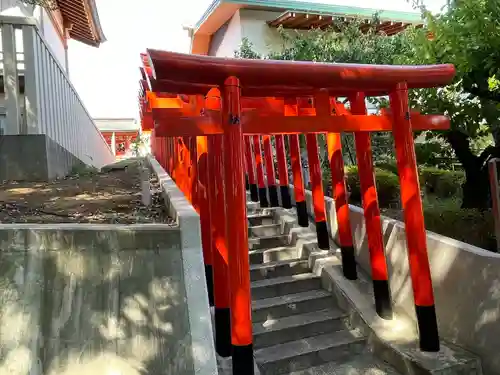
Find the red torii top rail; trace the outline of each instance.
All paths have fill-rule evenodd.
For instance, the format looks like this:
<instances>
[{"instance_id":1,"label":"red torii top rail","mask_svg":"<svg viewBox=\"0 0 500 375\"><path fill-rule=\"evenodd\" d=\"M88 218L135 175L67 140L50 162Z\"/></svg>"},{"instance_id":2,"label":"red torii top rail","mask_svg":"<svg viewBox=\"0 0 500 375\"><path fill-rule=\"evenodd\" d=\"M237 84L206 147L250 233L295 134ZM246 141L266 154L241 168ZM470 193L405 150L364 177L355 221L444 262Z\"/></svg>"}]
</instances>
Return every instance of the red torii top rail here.
<instances>
[{"instance_id":1,"label":"red torii top rail","mask_svg":"<svg viewBox=\"0 0 500 375\"><path fill-rule=\"evenodd\" d=\"M147 49L153 80L159 87L153 87L154 91L170 91L177 83L179 91L185 94L207 93L211 87L222 85L227 77L236 76L240 81L243 96L304 96L315 92L320 89L327 89L331 96L340 96L355 92L363 92L368 96L389 94L398 83L406 82L408 88L425 88L447 85L455 75L455 67L449 64L443 65L410 66L343 64L266 60L233 59L196 55L189 55L151 49ZM162 90L162 81L170 83L169 90Z\"/></svg>"}]
</instances>

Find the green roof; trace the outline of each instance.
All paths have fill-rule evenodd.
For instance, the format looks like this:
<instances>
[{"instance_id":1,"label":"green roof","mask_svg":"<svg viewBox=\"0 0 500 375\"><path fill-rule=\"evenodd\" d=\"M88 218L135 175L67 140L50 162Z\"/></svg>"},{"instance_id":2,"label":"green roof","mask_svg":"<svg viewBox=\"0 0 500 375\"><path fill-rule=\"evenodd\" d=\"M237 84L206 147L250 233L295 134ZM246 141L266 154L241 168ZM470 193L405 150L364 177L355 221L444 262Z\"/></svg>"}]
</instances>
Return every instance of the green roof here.
<instances>
[{"instance_id":1,"label":"green roof","mask_svg":"<svg viewBox=\"0 0 500 375\"><path fill-rule=\"evenodd\" d=\"M251 7L257 7L287 11L291 11L306 12L329 15L355 15L370 18L377 12L381 19L411 23L422 22L421 14L417 12L394 11L390 10L365 8L361 7L339 5L304 1L290 0L214 0L196 24L195 29L198 29L214 11L219 6L223 3L229 3L245 5Z\"/></svg>"}]
</instances>

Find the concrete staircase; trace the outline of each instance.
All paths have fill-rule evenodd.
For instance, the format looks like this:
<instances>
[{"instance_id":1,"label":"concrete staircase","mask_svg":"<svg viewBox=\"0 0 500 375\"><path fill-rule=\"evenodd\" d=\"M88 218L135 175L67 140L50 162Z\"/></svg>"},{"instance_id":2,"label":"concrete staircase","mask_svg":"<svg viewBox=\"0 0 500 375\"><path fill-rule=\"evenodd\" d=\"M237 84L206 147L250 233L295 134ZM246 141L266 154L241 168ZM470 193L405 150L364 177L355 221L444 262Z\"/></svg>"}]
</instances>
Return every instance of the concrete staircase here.
<instances>
[{"instance_id":1,"label":"concrete staircase","mask_svg":"<svg viewBox=\"0 0 500 375\"><path fill-rule=\"evenodd\" d=\"M254 204L249 204L248 212L251 273L252 311L255 355L256 363L262 375L324 375L328 374L341 375L390 375L399 374L396 370L373 356L367 345L367 337L359 330L350 326L348 314L337 305L331 293L323 289L320 276L312 272L307 259L302 259L297 246L293 244L289 235L282 234L281 225L274 223L272 210L260 209Z\"/></svg>"}]
</instances>

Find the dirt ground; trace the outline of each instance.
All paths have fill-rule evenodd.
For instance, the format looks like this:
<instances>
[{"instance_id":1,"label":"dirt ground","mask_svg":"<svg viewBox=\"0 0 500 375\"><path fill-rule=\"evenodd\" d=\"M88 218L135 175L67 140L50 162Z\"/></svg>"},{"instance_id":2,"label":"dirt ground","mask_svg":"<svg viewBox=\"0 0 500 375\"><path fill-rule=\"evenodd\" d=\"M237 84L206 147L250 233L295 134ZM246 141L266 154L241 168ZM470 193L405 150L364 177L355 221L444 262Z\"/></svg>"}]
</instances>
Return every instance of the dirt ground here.
<instances>
[{"instance_id":1,"label":"dirt ground","mask_svg":"<svg viewBox=\"0 0 500 375\"><path fill-rule=\"evenodd\" d=\"M141 201L140 159L132 159L116 164L111 168L105 168L100 172L89 170L81 171L65 178L47 183L19 182L6 182L0 183L0 223L80 223L111 224L156 223L168 223L172 221L165 212L158 182L156 177L151 177L152 204L148 207L144 206Z\"/></svg>"}]
</instances>

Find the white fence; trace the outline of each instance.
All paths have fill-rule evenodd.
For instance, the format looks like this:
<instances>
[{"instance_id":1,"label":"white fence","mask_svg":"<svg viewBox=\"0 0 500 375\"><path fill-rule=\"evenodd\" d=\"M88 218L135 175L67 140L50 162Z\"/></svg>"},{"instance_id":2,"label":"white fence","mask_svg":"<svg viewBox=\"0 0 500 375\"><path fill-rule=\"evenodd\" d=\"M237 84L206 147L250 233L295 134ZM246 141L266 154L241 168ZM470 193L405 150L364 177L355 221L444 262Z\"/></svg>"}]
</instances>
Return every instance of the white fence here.
<instances>
[{"instance_id":1,"label":"white fence","mask_svg":"<svg viewBox=\"0 0 500 375\"><path fill-rule=\"evenodd\" d=\"M3 73L4 96L3 104L5 115L3 128L4 135L33 134L45 134L86 164L100 167L115 161L111 150L99 131L70 81L67 74L54 55L38 28L34 19L8 16L0 16L1 36L2 44L0 48L2 52L0 68Z\"/></svg>"}]
</instances>

